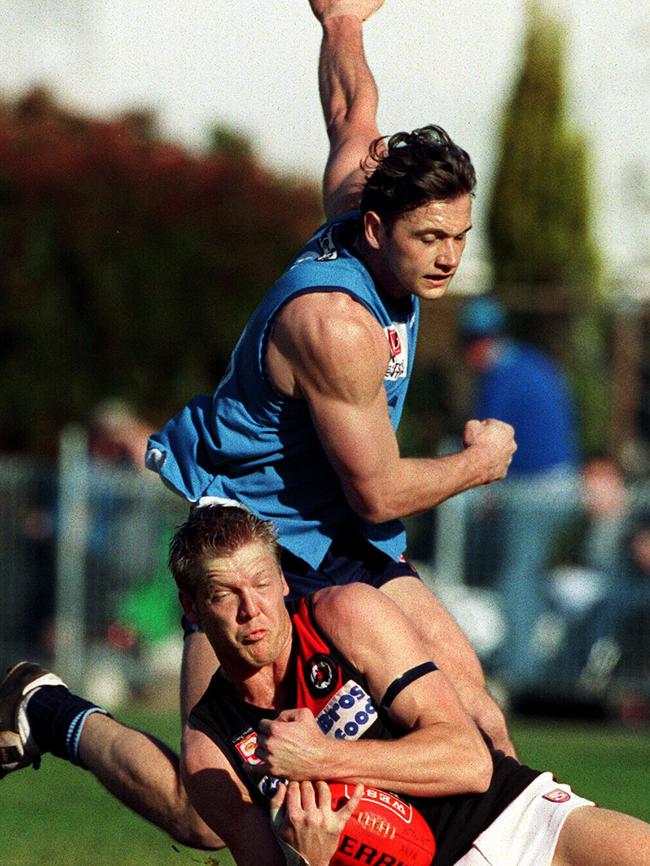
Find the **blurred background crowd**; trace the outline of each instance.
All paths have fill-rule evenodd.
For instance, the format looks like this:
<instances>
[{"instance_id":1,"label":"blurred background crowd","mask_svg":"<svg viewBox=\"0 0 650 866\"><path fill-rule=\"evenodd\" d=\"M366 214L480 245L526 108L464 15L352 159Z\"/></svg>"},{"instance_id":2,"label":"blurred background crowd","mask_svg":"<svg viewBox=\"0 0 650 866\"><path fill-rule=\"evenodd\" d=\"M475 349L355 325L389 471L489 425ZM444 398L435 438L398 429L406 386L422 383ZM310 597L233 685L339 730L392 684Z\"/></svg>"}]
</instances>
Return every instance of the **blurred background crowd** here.
<instances>
[{"instance_id":1,"label":"blurred background crowd","mask_svg":"<svg viewBox=\"0 0 650 866\"><path fill-rule=\"evenodd\" d=\"M262 294L321 220L319 179L271 168L258 154L255 141L239 126L218 122L202 148L189 148L161 134L153 108L106 116L71 108L53 88L34 86L0 100L0 490L0 663L8 665L19 655L45 661L110 705L174 679L180 646L177 601L166 567L166 542L186 508L142 468L146 437L194 394L213 390L243 325ZM454 498L431 514L411 520L412 558L464 626L478 650L495 691L516 711L611 716L634 722L650 722L650 245L650 152L641 153L624 167L628 184L633 177L630 216L639 240L624 272L612 269L611 245L596 232L598 213L610 204L595 192L591 144L572 119L566 31L561 21L534 4L529 6L520 50L493 139L494 165L490 182L481 182L485 257L448 295L425 308L414 378L400 437L404 454L429 454L457 448L465 418L496 416L516 426L519 448L507 481Z\"/></svg>"}]
</instances>

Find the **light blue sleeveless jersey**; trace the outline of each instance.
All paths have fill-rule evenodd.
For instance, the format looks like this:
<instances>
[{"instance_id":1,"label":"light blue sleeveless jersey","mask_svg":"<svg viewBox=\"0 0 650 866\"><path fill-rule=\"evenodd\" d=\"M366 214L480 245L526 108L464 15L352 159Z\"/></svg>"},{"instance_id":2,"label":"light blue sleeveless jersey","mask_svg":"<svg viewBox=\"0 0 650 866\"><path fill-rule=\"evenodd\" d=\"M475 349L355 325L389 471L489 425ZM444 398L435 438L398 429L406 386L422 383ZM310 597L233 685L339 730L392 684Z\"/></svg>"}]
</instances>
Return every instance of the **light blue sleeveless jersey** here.
<instances>
[{"instance_id":1,"label":"light blue sleeveless jersey","mask_svg":"<svg viewBox=\"0 0 650 866\"><path fill-rule=\"evenodd\" d=\"M364 522L349 508L339 481L319 441L305 401L282 397L267 379L264 362L265 348L274 318L283 305L300 294L328 291L345 292L368 309L384 329L392 356L384 380L392 426L397 430L413 365L419 314L418 298L412 297L408 312L398 316L378 293L371 277L362 262L346 249L341 235L359 215L352 212L322 226L264 298L249 321L232 354L228 368L213 397L197 396L148 443L147 466L160 474L165 483L192 503L203 496L218 496L240 501L261 517L274 521L282 545L316 569L342 525L353 523L368 541L396 560L406 548L405 530L398 520L372 526ZM354 347L342 346L342 362L354 364Z\"/></svg>"}]
</instances>

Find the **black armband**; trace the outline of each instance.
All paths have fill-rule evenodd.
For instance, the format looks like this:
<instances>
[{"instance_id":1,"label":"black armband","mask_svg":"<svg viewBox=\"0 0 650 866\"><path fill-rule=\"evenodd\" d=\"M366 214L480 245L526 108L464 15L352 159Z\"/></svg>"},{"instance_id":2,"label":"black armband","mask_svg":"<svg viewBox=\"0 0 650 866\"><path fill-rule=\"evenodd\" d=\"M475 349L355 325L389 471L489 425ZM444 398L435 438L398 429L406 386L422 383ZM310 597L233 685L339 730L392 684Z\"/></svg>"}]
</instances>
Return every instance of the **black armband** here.
<instances>
[{"instance_id":1,"label":"black armband","mask_svg":"<svg viewBox=\"0 0 650 866\"><path fill-rule=\"evenodd\" d=\"M432 661L428 661L410 669L399 676L389 685L380 703L380 708L387 711L399 693L413 682L432 671L438 670L437 665Z\"/></svg>"}]
</instances>

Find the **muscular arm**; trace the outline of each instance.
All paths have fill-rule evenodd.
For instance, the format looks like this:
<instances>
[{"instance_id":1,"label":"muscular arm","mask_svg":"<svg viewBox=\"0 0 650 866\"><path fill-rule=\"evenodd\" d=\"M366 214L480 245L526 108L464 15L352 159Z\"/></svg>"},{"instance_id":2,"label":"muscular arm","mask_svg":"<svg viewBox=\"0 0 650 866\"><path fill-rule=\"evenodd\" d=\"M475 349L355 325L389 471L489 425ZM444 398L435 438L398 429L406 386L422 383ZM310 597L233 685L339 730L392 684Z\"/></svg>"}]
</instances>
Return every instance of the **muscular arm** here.
<instances>
[{"instance_id":1,"label":"muscular arm","mask_svg":"<svg viewBox=\"0 0 650 866\"><path fill-rule=\"evenodd\" d=\"M396 740L341 740L323 735L308 710L288 711L274 721L261 722L258 753L268 762L271 772L297 779L316 779L322 777L359 782L408 794L423 796L445 796L463 793L479 793L487 789L491 775L491 759L479 731L462 708L455 692L441 671L433 671L416 680L401 691L390 706L390 715L406 733ZM315 611L318 622L337 647L366 676L373 701L378 705L390 684L403 673L428 660L421 644L414 636L409 622L395 605L380 592L364 585L355 584L323 591L317 595Z\"/></svg>"},{"instance_id":2,"label":"muscular arm","mask_svg":"<svg viewBox=\"0 0 650 866\"><path fill-rule=\"evenodd\" d=\"M316 430L331 463L340 478L345 495L353 509L365 520L377 523L414 514L431 508L453 495L475 486L503 477L515 448L511 428L500 422L470 422L466 431L467 447L458 454L437 458L402 458L390 420L383 380L389 358L388 343L381 327L365 308L343 293L304 295L291 302L279 316L269 346L267 359L270 376L281 392L307 401Z\"/></svg>"},{"instance_id":3,"label":"muscular arm","mask_svg":"<svg viewBox=\"0 0 650 866\"><path fill-rule=\"evenodd\" d=\"M268 812L252 801L250 795L221 751L212 740L199 730L187 726L183 736L182 765L183 779L192 804L206 823L220 835L230 850L238 866L285 866L285 860L272 833Z\"/></svg>"},{"instance_id":4,"label":"muscular arm","mask_svg":"<svg viewBox=\"0 0 650 866\"><path fill-rule=\"evenodd\" d=\"M328 786L323 782L281 785L273 800L276 831L272 830L270 810L254 802L222 752L212 740L199 730L186 726L183 739L183 779L194 808L213 829L217 828L238 866L285 866L285 857L276 839L280 839L305 856L311 866L328 866L344 826L358 805L362 790L360 786L343 806L334 812Z\"/></svg>"},{"instance_id":5,"label":"muscular arm","mask_svg":"<svg viewBox=\"0 0 650 866\"><path fill-rule=\"evenodd\" d=\"M330 150L323 180L323 195L325 212L328 219L358 206L363 175L360 164L367 155L371 142L379 136L376 119L378 97L375 83L365 57L362 38L362 21L382 5L383 0L309 0L315 15L321 21L323 32L319 62L319 92L330 145Z\"/></svg>"}]
</instances>

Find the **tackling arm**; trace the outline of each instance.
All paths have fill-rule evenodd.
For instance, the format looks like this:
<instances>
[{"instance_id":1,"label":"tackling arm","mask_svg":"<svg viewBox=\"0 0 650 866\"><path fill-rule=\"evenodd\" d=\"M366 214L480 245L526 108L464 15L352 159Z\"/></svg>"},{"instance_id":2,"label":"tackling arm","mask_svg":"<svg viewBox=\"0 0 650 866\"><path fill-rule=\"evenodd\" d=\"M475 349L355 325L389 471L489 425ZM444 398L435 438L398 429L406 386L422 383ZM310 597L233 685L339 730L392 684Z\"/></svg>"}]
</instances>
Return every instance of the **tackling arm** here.
<instances>
[{"instance_id":1,"label":"tackling arm","mask_svg":"<svg viewBox=\"0 0 650 866\"><path fill-rule=\"evenodd\" d=\"M319 90L330 146L323 182L324 209L328 219L358 207L362 182L364 177L361 162L367 155L371 142L379 137L376 120L378 97L375 82L366 60L362 40L362 22L382 5L383 0L310 0L311 7L324 28L319 60Z\"/></svg>"},{"instance_id":2,"label":"tackling arm","mask_svg":"<svg viewBox=\"0 0 650 866\"><path fill-rule=\"evenodd\" d=\"M260 724L257 755L266 761L271 773L301 780L322 778L353 781L416 796L447 796L464 793L480 793L486 790L491 779L492 761L481 734L463 709L453 689L442 672L425 667L423 675L395 691L389 714L405 733L395 740L341 740L324 736L308 709L284 711L275 721L265 720ZM397 606L375 589L358 584L321 591L316 597L315 612L319 624L335 645L366 677L372 698L378 706L395 680L405 673L429 662L409 623Z\"/></svg>"},{"instance_id":3,"label":"tackling arm","mask_svg":"<svg viewBox=\"0 0 650 866\"><path fill-rule=\"evenodd\" d=\"M218 833L230 850L238 866L285 866L285 859L273 835L268 812L252 801L250 795L217 745L204 733L187 725L183 734L182 765L183 780L193 806L207 824Z\"/></svg>"}]
</instances>

